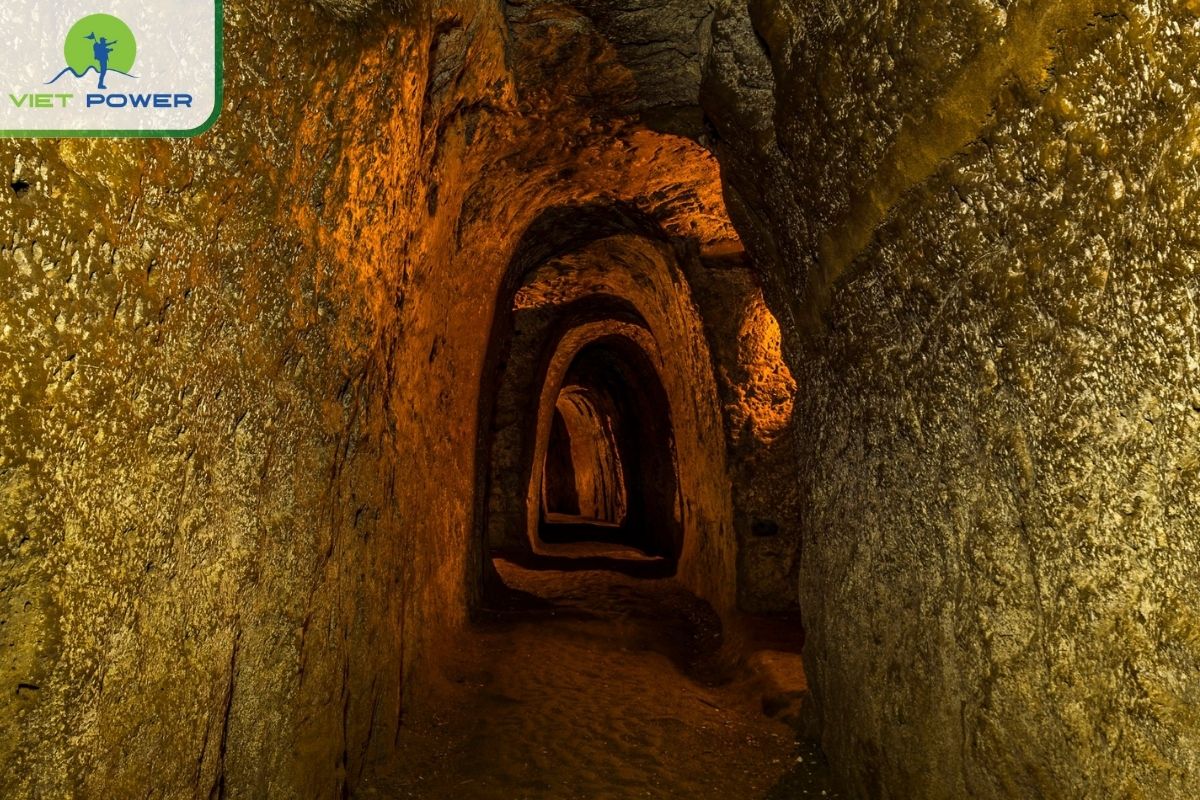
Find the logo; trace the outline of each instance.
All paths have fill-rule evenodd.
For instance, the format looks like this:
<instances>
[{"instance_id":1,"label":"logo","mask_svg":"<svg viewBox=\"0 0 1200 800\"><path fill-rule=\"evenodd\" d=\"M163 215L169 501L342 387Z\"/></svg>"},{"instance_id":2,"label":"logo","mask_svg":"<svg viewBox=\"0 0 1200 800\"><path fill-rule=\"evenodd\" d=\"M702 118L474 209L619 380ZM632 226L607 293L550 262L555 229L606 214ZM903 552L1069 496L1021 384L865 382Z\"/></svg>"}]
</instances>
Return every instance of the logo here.
<instances>
[{"instance_id":1,"label":"logo","mask_svg":"<svg viewBox=\"0 0 1200 800\"><path fill-rule=\"evenodd\" d=\"M0 74L0 136L29 136L160 137L197 135L214 124L220 109L222 93L222 0L65 0L4 0L0 5L0 47L24 57Z\"/></svg>"},{"instance_id":2,"label":"logo","mask_svg":"<svg viewBox=\"0 0 1200 800\"><path fill-rule=\"evenodd\" d=\"M63 49L67 66L46 84L55 84L67 74L81 80L94 71L98 76L98 89L107 90L106 79L111 73L133 79L137 78L131 72L135 61L137 49L135 36L129 26L116 17L106 14L92 14L78 21L69 31Z\"/></svg>"}]
</instances>

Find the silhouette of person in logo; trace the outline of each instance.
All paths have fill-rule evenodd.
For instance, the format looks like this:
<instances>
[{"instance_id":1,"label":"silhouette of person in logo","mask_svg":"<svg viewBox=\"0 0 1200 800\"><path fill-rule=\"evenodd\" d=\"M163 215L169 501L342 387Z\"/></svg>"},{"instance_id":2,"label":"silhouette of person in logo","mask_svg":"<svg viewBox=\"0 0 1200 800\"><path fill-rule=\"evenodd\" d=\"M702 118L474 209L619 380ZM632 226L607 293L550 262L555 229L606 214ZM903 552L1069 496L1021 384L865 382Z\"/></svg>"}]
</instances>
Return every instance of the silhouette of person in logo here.
<instances>
[{"instance_id":1,"label":"silhouette of person in logo","mask_svg":"<svg viewBox=\"0 0 1200 800\"><path fill-rule=\"evenodd\" d=\"M107 88L104 83L108 68L109 57L117 43L116 41L110 42L104 37L100 37L97 41L95 34L91 33L86 38L93 41L93 51L94 57L99 65L99 83L98 88L104 90Z\"/></svg>"}]
</instances>

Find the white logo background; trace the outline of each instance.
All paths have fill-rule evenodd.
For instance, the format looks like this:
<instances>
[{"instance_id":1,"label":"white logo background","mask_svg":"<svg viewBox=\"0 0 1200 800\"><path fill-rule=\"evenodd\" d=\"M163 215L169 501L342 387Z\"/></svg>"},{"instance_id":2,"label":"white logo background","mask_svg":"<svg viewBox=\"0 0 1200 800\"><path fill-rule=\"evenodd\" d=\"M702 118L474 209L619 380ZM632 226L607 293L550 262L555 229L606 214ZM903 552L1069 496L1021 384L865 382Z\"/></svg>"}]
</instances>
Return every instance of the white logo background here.
<instances>
[{"instance_id":1,"label":"white logo background","mask_svg":"<svg viewBox=\"0 0 1200 800\"><path fill-rule=\"evenodd\" d=\"M12 134L57 131L155 131L188 132L203 127L215 113L217 98L216 28L217 0L0 0L0 131ZM66 66L62 47L71 28L79 19L98 12L118 17L132 29L137 41L136 63L131 71L138 79L109 79L107 92L99 91L95 71L80 80L69 74L52 85L44 85ZM192 95L191 107L135 108L85 107L88 93L153 95L159 93ZM17 107L10 95L57 94L74 94L66 107L41 108Z\"/></svg>"}]
</instances>

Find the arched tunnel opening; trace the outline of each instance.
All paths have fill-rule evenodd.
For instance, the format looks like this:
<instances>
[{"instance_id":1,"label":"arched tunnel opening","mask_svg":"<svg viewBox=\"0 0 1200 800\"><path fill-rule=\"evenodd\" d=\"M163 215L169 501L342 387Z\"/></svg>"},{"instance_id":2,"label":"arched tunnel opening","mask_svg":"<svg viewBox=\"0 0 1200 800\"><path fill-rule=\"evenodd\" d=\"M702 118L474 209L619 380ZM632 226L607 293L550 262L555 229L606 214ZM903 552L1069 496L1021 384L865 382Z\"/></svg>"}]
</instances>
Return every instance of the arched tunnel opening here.
<instances>
[{"instance_id":1,"label":"arched tunnel opening","mask_svg":"<svg viewBox=\"0 0 1200 800\"><path fill-rule=\"evenodd\" d=\"M38 72L0 111L0 466L0 795L4 798L302 798L784 800L795 798L1192 798L1200 796L1200 549L1200 353L1196 231L1200 229L1200 7L1196 2L919 0L831 5L790 0L113 0L122 35L92 29L69 45L78 59L41 94L76 20L37 11L45 0L8 0L0 15L13 43L46 33L46 47L17 47ZM106 142L94 125L162 111L155 103L107 106L64 138L72 82L112 81L111 99L182 90L216 110L203 129L135 127Z\"/></svg>"},{"instance_id":2,"label":"arched tunnel opening","mask_svg":"<svg viewBox=\"0 0 1200 800\"><path fill-rule=\"evenodd\" d=\"M546 458L543 468L542 509L544 521L552 519L573 519L611 525L623 522L624 509L613 507L619 498L623 501L624 475L617 458L610 426L587 397L561 398L555 408ZM587 494L582 504L580 498L581 487ZM580 462L580 478L576 472L576 460ZM566 418L572 419L572 427L568 428ZM595 493L601 495L598 502Z\"/></svg>"},{"instance_id":3,"label":"arched tunnel opening","mask_svg":"<svg viewBox=\"0 0 1200 800\"><path fill-rule=\"evenodd\" d=\"M779 326L765 305L757 277L736 235L729 230L710 243L673 234L664 221L627 202L606 200L550 208L533 219L519 238L497 291L478 410L475 531L479 537L476 639L467 649L494 640L493 621L505 620L505 644L550 667L535 677L561 688L532 705L569 703L579 715L628 716L627 699L613 705L590 689L595 660L610 662L614 652L638 651L657 666L610 663L608 677L619 685L640 682L641 703L698 685L726 687L720 704L745 708L769 730L770 747L752 753L721 743L722 756L747 765L794 748L807 686L800 655L802 636L794 598L786 588L796 566L795 501L785 482L759 484L756 479L787 475L793 467L772 448L788 446L796 385L782 359ZM670 788L703 796L742 792L737 778L692 774L678 764ZM581 743L565 765L542 763L542 777L560 789L578 778L570 763L594 758L605 737ZM497 714L521 732L498 737L514 748L528 747L536 711ZM810 759L795 785L829 787L816 746L806 739ZM680 711L680 723L706 741L716 707ZM521 755L503 746L494 752L471 752L500 773ZM648 743L657 734L653 723L630 738ZM714 163L688 167L715 181ZM619 755L610 766L622 774L634 768ZM641 786L649 773L637 773L632 783ZM423 744L404 738L419 754ZM586 791L604 791L602 780Z\"/></svg>"},{"instance_id":4,"label":"arched tunnel opening","mask_svg":"<svg viewBox=\"0 0 1200 800\"><path fill-rule=\"evenodd\" d=\"M635 343L617 336L593 341L573 358L555 400L542 471L542 510L537 531L541 545L594 542L626 545L644 554L674 561L682 551L682 530L673 429L667 397L653 364ZM573 483L566 511L552 512L550 501L565 478ZM561 421L564 439L555 439L555 423Z\"/></svg>"}]
</instances>

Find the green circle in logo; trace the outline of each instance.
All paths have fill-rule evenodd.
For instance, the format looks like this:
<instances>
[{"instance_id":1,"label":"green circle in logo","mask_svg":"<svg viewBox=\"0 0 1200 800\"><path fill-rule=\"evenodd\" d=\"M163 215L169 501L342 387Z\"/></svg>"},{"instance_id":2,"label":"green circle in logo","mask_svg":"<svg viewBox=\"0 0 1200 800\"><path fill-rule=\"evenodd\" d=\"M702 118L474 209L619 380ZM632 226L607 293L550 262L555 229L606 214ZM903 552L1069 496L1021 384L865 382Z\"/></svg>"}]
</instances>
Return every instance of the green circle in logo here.
<instances>
[{"instance_id":1,"label":"green circle in logo","mask_svg":"<svg viewBox=\"0 0 1200 800\"><path fill-rule=\"evenodd\" d=\"M122 20L107 14L93 14L80 19L71 29L63 46L67 65L77 73L82 73L90 67L99 70L100 66L98 54L107 50L107 68L126 73L131 71L136 59L137 47L133 32Z\"/></svg>"}]
</instances>

